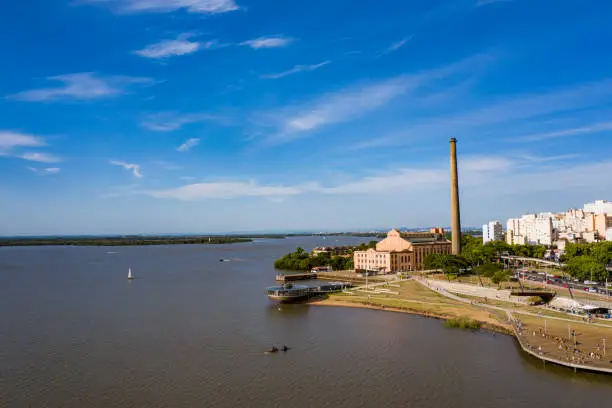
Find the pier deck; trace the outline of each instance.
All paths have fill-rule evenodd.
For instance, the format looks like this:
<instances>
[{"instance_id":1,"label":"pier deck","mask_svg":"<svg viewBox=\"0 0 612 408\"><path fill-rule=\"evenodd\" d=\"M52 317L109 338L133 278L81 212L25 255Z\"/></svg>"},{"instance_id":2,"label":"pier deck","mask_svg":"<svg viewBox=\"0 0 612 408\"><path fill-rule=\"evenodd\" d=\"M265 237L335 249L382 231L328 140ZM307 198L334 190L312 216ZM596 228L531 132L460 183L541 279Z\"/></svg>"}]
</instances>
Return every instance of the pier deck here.
<instances>
[{"instance_id":1,"label":"pier deck","mask_svg":"<svg viewBox=\"0 0 612 408\"><path fill-rule=\"evenodd\" d=\"M281 273L276 275L276 281L283 282L289 282L303 280L310 280L317 279L317 273L311 272L307 272L305 273L295 273L283 274Z\"/></svg>"}]
</instances>

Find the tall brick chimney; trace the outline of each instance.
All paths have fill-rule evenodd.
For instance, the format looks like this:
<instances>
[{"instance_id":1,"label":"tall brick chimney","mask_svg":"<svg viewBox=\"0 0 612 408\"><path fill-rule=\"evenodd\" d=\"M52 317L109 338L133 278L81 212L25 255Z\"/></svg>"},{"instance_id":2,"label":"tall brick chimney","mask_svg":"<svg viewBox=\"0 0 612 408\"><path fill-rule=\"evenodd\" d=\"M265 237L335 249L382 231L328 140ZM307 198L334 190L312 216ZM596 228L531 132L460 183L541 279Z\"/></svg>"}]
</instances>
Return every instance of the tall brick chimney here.
<instances>
[{"instance_id":1,"label":"tall brick chimney","mask_svg":"<svg viewBox=\"0 0 612 408\"><path fill-rule=\"evenodd\" d=\"M457 154L456 146L457 140L454 138L450 138L450 162L451 184L451 218L452 240L452 254L456 255L460 255L461 251L461 234L460 211L459 196L458 177Z\"/></svg>"}]
</instances>

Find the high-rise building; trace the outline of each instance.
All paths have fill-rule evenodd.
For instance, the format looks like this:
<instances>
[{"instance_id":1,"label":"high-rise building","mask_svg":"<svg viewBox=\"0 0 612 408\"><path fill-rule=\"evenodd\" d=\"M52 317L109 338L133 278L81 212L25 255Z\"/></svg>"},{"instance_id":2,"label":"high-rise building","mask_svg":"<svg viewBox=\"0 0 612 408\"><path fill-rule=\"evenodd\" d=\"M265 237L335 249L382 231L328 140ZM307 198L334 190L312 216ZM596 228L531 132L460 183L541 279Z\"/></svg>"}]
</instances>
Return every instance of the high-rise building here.
<instances>
[{"instance_id":1,"label":"high-rise building","mask_svg":"<svg viewBox=\"0 0 612 408\"><path fill-rule=\"evenodd\" d=\"M502 224L498 221L491 221L488 223L483 225L483 244L493 241L499 241L503 240Z\"/></svg>"},{"instance_id":2,"label":"high-rise building","mask_svg":"<svg viewBox=\"0 0 612 408\"><path fill-rule=\"evenodd\" d=\"M605 200L597 200L594 202L585 204L583 208L585 212L590 212L596 214L608 214L612 216L612 202Z\"/></svg>"},{"instance_id":3,"label":"high-rise building","mask_svg":"<svg viewBox=\"0 0 612 408\"><path fill-rule=\"evenodd\" d=\"M596 214L594 217L594 230L597 232L600 239L604 240L612 241L612 238L610 238L610 231L612 231L612 212L607 214Z\"/></svg>"},{"instance_id":4,"label":"high-rise building","mask_svg":"<svg viewBox=\"0 0 612 408\"><path fill-rule=\"evenodd\" d=\"M525 215L520 218L512 218L507 221L506 241L510 244L540 244L549 245L553 244L558 246L565 243L582 242L596 242L602 240L611 240L610 229L612 229L612 203L604 200L598 200L592 203L585 204L583 209L571 209L565 212L557 213L549 212Z\"/></svg>"},{"instance_id":5,"label":"high-rise building","mask_svg":"<svg viewBox=\"0 0 612 408\"><path fill-rule=\"evenodd\" d=\"M506 240L507 244L532 244L551 245L555 237L553 233L553 214L549 213L531 214L524 215L520 218L509 219L507 223Z\"/></svg>"}]
</instances>

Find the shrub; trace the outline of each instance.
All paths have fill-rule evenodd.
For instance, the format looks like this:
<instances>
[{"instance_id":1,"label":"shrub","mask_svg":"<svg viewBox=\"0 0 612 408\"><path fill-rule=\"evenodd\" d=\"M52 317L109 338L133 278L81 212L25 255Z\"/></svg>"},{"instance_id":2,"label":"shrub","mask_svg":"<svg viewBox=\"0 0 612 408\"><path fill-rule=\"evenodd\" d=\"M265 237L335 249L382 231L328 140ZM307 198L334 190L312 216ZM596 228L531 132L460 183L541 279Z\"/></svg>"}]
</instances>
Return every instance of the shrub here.
<instances>
[{"instance_id":1,"label":"shrub","mask_svg":"<svg viewBox=\"0 0 612 408\"><path fill-rule=\"evenodd\" d=\"M482 323L471 319L466 317L461 317L457 318L454 318L446 320L445 325L450 328L457 328L466 329L477 330L481 328Z\"/></svg>"}]
</instances>

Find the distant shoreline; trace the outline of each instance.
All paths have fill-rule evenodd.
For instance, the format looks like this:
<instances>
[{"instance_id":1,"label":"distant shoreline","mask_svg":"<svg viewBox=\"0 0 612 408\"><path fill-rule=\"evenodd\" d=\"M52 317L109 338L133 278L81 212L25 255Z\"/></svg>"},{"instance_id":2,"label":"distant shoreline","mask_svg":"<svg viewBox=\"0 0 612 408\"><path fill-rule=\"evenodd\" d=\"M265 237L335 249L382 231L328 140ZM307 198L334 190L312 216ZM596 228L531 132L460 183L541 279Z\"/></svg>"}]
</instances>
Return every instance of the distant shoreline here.
<instances>
[{"instance_id":1,"label":"distant shoreline","mask_svg":"<svg viewBox=\"0 0 612 408\"><path fill-rule=\"evenodd\" d=\"M97 236L64 236L0 237L0 247L33 246L138 246L161 245L208 244L228 244L252 242L255 239L283 239L292 237L311 236L318 236L318 234L245 234L239 235L234 235L119 235ZM327 236L354 236L358 237L369 236L361 233L335 233Z\"/></svg>"},{"instance_id":2,"label":"distant shoreline","mask_svg":"<svg viewBox=\"0 0 612 408\"><path fill-rule=\"evenodd\" d=\"M60 237L54 238L0 238L0 247L33 246L143 246L158 245L209 244L227 244L252 242L254 238L262 238L264 237L216 236L129 236L111 236L107 237L80 237L64 238ZM285 238L283 237L274 237L270 236L265 238Z\"/></svg>"}]
</instances>

